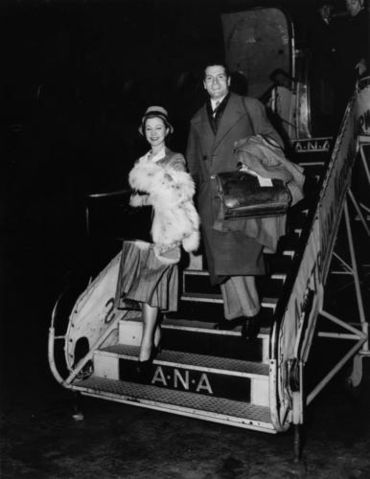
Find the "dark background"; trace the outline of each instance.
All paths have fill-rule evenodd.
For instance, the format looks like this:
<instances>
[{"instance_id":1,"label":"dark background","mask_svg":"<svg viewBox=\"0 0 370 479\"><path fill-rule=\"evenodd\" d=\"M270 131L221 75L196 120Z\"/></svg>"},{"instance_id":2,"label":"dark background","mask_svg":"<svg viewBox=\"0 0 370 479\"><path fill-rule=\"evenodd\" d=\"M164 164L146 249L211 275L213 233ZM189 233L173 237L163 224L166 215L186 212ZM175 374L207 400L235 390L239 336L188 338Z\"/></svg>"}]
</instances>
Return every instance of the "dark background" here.
<instances>
[{"instance_id":1,"label":"dark background","mask_svg":"<svg viewBox=\"0 0 370 479\"><path fill-rule=\"evenodd\" d=\"M3 411L15 404L19 408L52 390L63 396L49 372L47 360L47 338L52 308L62 288L91 267L101 265L120 245L107 248L103 243L92 251L85 230L86 194L125 188L127 173L136 159L147 148L137 130L143 112L150 104L160 104L168 108L175 132L170 144L174 150L184 152L189 119L204 99L200 75L205 61L223 52L223 40L219 15L221 11L238 10L257 4L248 1L166 0L125 0L112 2L106 1L32 1L2 2L0 6L1 86L0 128L1 132L0 194L1 262L1 358L0 383ZM297 48L307 48L316 1L291 0L279 2L295 21ZM344 11L344 2L337 0L337 11ZM260 0L257 5L270 5Z\"/></svg>"},{"instance_id":2,"label":"dark background","mask_svg":"<svg viewBox=\"0 0 370 479\"><path fill-rule=\"evenodd\" d=\"M53 305L64 287L103 265L121 245L97 241L92 250L85 228L86 194L125 188L127 173L135 160L147 147L137 131L142 113L148 105L160 103L168 109L176 131L169 146L184 153L189 119L204 99L200 77L203 63L224 51L219 12L271 3L267 2L201 0L43 1L0 1L0 382L1 448L0 475L14 479L25 477L41 479L60 478L181 477L182 470L196 478L198 464L204 465L204 477L221 478L246 477L253 465L256 477L368 477L369 464L365 465L368 448L368 406L365 394L359 402L348 401L336 393L320 403L307 451L310 461L309 467L292 467L292 437L268 437L219 425L209 425L188 419L92 400L87 405L85 422L75 423L71 420L72 400L70 392L58 385L50 373L47 358L47 337ZM288 0L279 2L295 21L296 48L307 48L316 6L315 0ZM335 2L337 12L344 11L344 0ZM339 452L330 460L328 444ZM207 477L208 464L215 468Z\"/></svg>"},{"instance_id":3,"label":"dark background","mask_svg":"<svg viewBox=\"0 0 370 479\"><path fill-rule=\"evenodd\" d=\"M60 288L59 278L72 269L77 271L85 248L85 200L86 194L125 188L127 173L136 159L147 147L137 131L143 111L151 104L161 104L169 110L175 132L169 146L184 153L189 119L204 99L200 73L206 60L223 55L223 40L219 12L242 9L254 4L250 2L137 0L117 1L54 1L48 2L34 1L2 2L0 8L1 19L0 34L2 72L0 81L1 109L1 222L3 247L13 249L16 254L26 254L36 262L22 279L22 288L29 287L39 270L46 264L53 279L40 286L41 302L49 300L48 289ZM303 45L309 28L308 18L314 14L313 1L282 2L297 23L297 46ZM9 250L5 251L5 261L10 261Z\"/></svg>"},{"instance_id":4,"label":"dark background","mask_svg":"<svg viewBox=\"0 0 370 479\"><path fill-rule=\"evenodd\" d=\"M145 151L146 145L137 130L143 112L148 105L161 104L167 108L176 131L169 144L173 149L184 152L189 120L204 99L200 73L206 60L223 55L223 40L219 13L258 5L270 5L270 2L189 0L185 1L147 0L105 1L32 1L2 2L0 8L1 79L1 105L0 114L1 142L0 190L1 200L1 290L2 366L14 355L19 358L12 341L29 350L44 365L47 330L52 307L64 284L94 264L99 268L114 252L102 244L91 253L86 235L85 212L87 194L124 188L128 171L137 157ZM313 0L279 2L295 22L296 47L306 50L317 3ZM337 1L337 12L343 11L345 2Z\"/></svg>"}]
</instances>

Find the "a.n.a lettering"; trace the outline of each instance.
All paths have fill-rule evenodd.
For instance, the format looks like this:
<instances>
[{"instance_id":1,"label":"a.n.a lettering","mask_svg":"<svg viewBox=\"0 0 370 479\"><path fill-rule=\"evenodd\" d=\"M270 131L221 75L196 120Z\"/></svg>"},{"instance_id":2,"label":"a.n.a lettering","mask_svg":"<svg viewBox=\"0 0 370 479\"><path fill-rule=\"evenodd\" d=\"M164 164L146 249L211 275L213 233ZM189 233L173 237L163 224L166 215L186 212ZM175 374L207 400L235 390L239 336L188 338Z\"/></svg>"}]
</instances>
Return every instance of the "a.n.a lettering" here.
<instances>
[{"instance_id":1,"label":"a.n.a lettering","mask_svg":"<svg viewBox=\"0 0 370 479\"><path fill-rule=\"evenodd\" d=\"M191 377L191 371L183 369L174 368L169 372L165 372L161 366L158 366L155 371L152 379L151 384L169 388L178 389L185 391L194 391L200 393L213 395L213 391L208 377L206 373L202 373L199 378Z\"/></svg>"}]
</instances>

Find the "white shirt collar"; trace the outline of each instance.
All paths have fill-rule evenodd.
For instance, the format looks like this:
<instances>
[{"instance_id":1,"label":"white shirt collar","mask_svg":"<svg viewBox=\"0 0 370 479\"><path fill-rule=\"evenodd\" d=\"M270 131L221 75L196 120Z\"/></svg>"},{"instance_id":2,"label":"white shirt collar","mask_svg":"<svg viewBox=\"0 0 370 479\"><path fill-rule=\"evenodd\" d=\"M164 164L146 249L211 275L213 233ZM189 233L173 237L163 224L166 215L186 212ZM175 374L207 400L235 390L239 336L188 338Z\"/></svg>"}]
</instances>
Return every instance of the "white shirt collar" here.
<instances>
[{"instance_id":1,"label":"white shirt collar","mask_svg":"<svg viewBox=\"0 0 370 479\"><path fill-rule=\"evenodd\" d=\"M223 98L213 99L211 97L211 103L212 109L213 111L216 107L216 103L218 103L218 105L223 101L226 96L226 95L222 97Z\"/></svg>"}]
</instances>

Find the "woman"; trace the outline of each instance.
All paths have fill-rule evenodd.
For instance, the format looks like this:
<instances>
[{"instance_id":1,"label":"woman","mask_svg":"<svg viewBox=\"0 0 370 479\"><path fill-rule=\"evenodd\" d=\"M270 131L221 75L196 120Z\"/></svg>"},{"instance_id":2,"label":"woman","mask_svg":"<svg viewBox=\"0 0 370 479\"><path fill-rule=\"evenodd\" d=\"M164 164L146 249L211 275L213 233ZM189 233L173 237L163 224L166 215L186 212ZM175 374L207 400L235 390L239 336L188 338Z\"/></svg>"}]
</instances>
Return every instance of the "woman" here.
<instances>
[{"instance_id":1,"label":"woman","mask_svg":"<svg viewBox=\"0 0 370 479\"><path fill-rule=\"evenodd\" d=\"M196 250L199 244L199 218L194 207L192 200L195 191L194 184L190 176L185 170L185 159L181 154L170 151L166 146L166 137L173 132L173 126L169 123L167 111L160 106L152 106L147 109L143 117L139 130L152 148L137 161L129 174L129 184L134 191L130 199L130 206L137 207L151 205L154 213L152 221L151 234L153 243L138 241L124 241L122 254L123 262L118 288L122 297L126 300L138 301L142 307L143 330L137 368L139 374L147 380L152 361L158 351L161 336L158 321L159 310L173 311L177 310L178 289L178 275L177 264L180 258L180 244L188 252Z\"/></svg>"}]
</instances>

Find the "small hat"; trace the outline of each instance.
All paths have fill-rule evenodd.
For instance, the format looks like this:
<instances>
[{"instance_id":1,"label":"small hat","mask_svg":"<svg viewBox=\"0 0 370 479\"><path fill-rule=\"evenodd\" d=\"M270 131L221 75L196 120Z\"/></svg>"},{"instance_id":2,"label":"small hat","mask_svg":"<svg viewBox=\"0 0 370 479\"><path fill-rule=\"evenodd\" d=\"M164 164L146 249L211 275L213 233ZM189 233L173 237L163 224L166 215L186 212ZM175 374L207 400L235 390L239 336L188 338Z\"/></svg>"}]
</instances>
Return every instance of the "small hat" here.
<instances>
[{"instance_id":1,"label":"small hat","mask_svg":"<svg viewBox=\"0 0 370 479\"><path fill-rule=\"evenodd\" d=\"M146 120L148 118L158 117L162 119L167 127L168 127L171 134L174 130L168 119L168 113L166 109L160 106L149 106L145 112L143 118L142 116L141 124L138 129L141 135L144 135L143 131L143 127Z\"/></svg>"}]
</instances>

